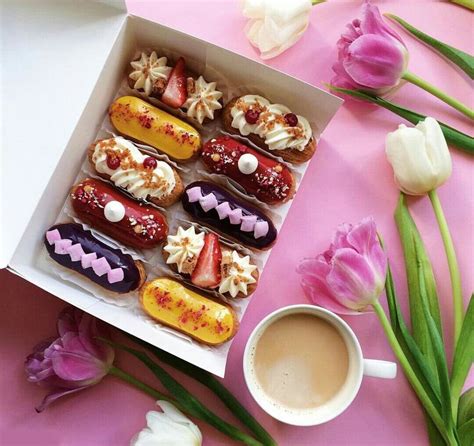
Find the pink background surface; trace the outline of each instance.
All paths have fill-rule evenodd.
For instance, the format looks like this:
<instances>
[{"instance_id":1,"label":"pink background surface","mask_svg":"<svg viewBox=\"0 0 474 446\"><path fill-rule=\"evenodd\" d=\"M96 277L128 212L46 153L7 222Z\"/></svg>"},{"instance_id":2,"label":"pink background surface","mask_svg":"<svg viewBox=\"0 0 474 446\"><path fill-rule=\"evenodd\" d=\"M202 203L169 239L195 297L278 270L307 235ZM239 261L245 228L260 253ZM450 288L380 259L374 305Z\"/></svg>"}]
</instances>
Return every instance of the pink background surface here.
<instances>
[{"instance_id":1,"label":"pink background surface","mask_svg":"<svg viewBox=\"0 0 474 446\"><path fill-rule=\"evenodd\" d=\"M326 131L271 256L260 284L230 351L225 383L282 445L422 445L427 443L422 412L402 373L393 381L366 378L353 405L337 419L320 427L298 428L284 425L273 420L259 409L245 388L241 364L243 349L250 332L266 314L284 305L307 302L300 289L294 268L299 259L316 254L325 249L337 225L342 222L356 222L368 215L373 215L387 244L403 306L406 310L406 289L400 248L392 215L398 195L384 152L384 136L402 121L389 112L360 103L349 103L342 108ZM6 271L0 271L0 347L2 362L0 374L1 413L0 420L0 443L4 445L126 445L132 436L145 425L145 412L154 408L153 400L111 377L105 379L100 385L59 402L38 416L32 408L42 399L43 390L25 381L22 361L36 342L54 334L54 322L58 312L64 305L61 301ZM176 1L128 2L129 12L164 24L258 60L257 55L242 33L245 20L240 14L237 1ZM282 55L268 62L273 67L318 86L332 78L331 65L335 58L335 44L346 23L357 16L361 1L330 1L314 8L309 29L299 43ZM466 301L474 286L472 263L474 256L472 221L474 213L472 159L453 149L453 176L439 192L458 252ZM376 1L382 12L393 12L420 28L456 47L472 53L472 13L443 1ZM468 78L414 39L401 32L411 53L411 70L473 106L473 95ZM429 249L438 281L439 292L447 337L452 337L449 277L441 242L427 198L411 201L411 207ZM407 84L395 96L396 101L438 118L466 132L470 129L467 120L429 95ZM359 338L366 357L393 360L393 356L375 315L346 318ZM212 408L226 414L216 399L193 382L176 372L175 376L180 379ZM200 423L206 446L232 444L223 435ZM119 355L119 365L155 385L149 373L132 360Z\"/></svg>"}]
</instances>

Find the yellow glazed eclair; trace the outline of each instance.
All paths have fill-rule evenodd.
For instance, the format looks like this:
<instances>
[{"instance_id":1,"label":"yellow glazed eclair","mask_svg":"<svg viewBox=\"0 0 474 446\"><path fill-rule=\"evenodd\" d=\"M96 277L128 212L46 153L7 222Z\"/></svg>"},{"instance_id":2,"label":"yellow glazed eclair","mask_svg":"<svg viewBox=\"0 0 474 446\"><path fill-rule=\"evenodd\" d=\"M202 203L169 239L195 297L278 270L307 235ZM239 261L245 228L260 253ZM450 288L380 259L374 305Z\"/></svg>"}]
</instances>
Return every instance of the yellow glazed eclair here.
<instances>
[{"instance_id":1,"label":"yellow glazed eclair","mask_svg":"<svg viewBox=\"0 0 474 446\"><path fill-rule=\"evenodd\" d=\"M109 116L112 124L119 132L130 137L139 142L152 146L176 160L185 161L192 159L198 152L201 146L201 139L199 133L194 127L138 98L130 96L123 96L114 101L111 105L109 111Z\"/></svg>"},{"instance_id":2,"label":"yellow glazed eclair","mask_svg":"<svg viewBox=\"0 0 474 446\"><path fill-rule=\"evenodd\" d=\"M177 281L167 278L159 278L152 281L145 283L140 292L140 298L143 309L147 314L158 322L184 333L202 343L210 345L218 345L228 341L234 336L238 329L238 321L233 310L230 306L212 300L185 287Z\"/></svg>"}]
</instances>

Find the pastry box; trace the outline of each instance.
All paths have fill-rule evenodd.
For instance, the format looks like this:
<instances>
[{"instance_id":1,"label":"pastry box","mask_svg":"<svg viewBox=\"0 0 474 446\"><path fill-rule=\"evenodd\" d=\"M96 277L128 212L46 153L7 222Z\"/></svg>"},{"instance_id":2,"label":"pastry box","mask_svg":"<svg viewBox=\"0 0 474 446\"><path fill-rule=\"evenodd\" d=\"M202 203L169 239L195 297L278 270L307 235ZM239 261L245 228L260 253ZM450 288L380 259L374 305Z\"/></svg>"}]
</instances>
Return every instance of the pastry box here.
<instances>
[{"instance_id":1,"label":"pastry box","mask_svg":"<svg viewBox=\"0 0 474 446\"><path fill-rule=\"evenodd\" d=\"M318 142L325 128L341 104L341 100L315 87L234 53L201 40L139 17L128 15L121 1L82 2L80 8L73 2L42 2L40 11L29 2L16 2L2 19L2 38L5 44L4 64L9 67L4 80L4 129L1 156L1 215L0 265L73 305L115 326L219 376L223 376L231 340L218 345L206 345L158 321L145 312L136 291L117 295L52 261L51 255L60 235L51 230L47 239L44 235L53 224L75 223L105 244L140 262L149 281L165 276L230 309L240 321L253 295L234 284L232 277L217 288L206 290L202 272L188 277L169 267L165 259L179 258L176 250L156 248L147 250L130 248L94 227L94 220L87 222L74 212L70 195L71 187L89 178L100 181L88 158L88 148L98 140L119 141L125 134L112 125L108 112L110 105L124 97L140 98L162 109L162 104L129 82L130 62L154 51L174 63L183 56L187 68L217 83L224 107L232 98L262 96L274 104L281 104L309 122L314 140ZM248 257L261 277L272 249L261 250L249 245L262 243L269 234L267 218L279 232L293 200L275 204L244 191L239 181L222 175L222 171L205 169L217 154L211 154L207 163L203 153L190 163L184 163L157 152L155 147L135 138L134 142L143 154L155 159L152 163L168 163L181 179L184 187L196 182L197 186L184 193L185 198L165 208L153 207L166 217L169 234L204 233L206 242L217 239L223 255ZM203 142L235 140L236 148L245 143L250 149L251 161L267 157L280 175L281 170L292 172L296 192L309 162L294 164L268 154L243 135L230 135L222 125L223 116L217 110L215 119L194 124ZM216 201L217 192L209 195L209 182L249 205L255 215L237 217L245 234L244 241L221 234L217 237L212 227L185 211L204 214L222 204L218 209L219 219L231 218L228 203ZM112 270L109 282L120 281L124 273ZM108 274L110 266L97 265L96 275ZM238 171L249 174L258 168L251 163ZM70 262L85 254L77 245ZM59 240L57 253L69 247ZM185 113L176 111L178 118L190 121ZM290 125L297 125L296 116L291 112ZM317 151L310 161L317 163ZM109 208L115 219L117 211ZM236 262L245 270L245 263Z\"/></svg>"}]
</instances>

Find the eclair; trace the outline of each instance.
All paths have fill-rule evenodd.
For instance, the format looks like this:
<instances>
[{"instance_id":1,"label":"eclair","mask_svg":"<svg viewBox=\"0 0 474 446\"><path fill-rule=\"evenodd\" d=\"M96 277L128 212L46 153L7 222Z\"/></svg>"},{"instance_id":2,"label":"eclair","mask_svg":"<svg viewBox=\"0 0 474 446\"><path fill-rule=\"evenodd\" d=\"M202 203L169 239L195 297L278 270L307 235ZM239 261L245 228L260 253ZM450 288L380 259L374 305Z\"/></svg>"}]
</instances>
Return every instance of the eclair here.
<instances>
[{"instance_id":1,"label":"eclair","mask_svg":"<svg viewBox=\"0 0 474 446\"><path fill-rule=\"evenodd\" d=\"M129 137L138 142L150 145L176 161L188 161L196 156L201 146L201 137L195 128L174 116L136 97L124 96L114 100L109 109L109 118L114 127L122 134Z\"/></svg>"},{"instance_id":2,"label":"eclair","mask_svg":"<svg viewBox=\"0 0 474 446\"><path fill-rule=\"evenodd\" d=\"M181 332L204 344L211 345L218 345L228 341L235 335L238 329L238 321L233 310L230 306L212 300L192 290L185 287L177 281L167 278L159 278L144 284L140 292L140 299L142 307L147 314L158 322Z\"/></svg>"},{"instance_id":3,"label":"eclair","mask_svg":"<svg viewBox=\"0 0 474 446\"><path fill-rule=\"evenodd\" d=\"M130 247L141 249L154 248L163 242L167 238L168 227L165 217L154 207L133 200L106 183L97 179L87 178L71 188L70 196L72 206L77 216L84 222L112 237L118 241Z\"/></svg>"},{"instance_id":4,"label":"eclair","mask_svg":"<svg viewBox=\"0 0 474 446\"><path fill-rule=\"evenodd\" d=\"M183 207L189 214L201 223L205 224L244 245L263 250L270 248L276 240L277 231L270 218L257 208L238 198L219 185L204 181L198 181L190 184L186 187L181 199Z\"/></svg>"},{"instance_id":5,"label":"eclair","mask_svg":"<svg viewBox=\"0 0 474 446\"><path fill-rule=\"evenodd\" d=\"M223 113L223 125L228 132L247 137L256 145L288 162L298 164L308 161L316 151L316 142L310 125L307 119L294 113L286 106L279 104L273 104L264 97L256 95L245 95L231 100L225 107Z\"/></svg>"},{"instance_id":6,"label":"eclair","mask_svg":"<svg viewBox=\"0 0 474 446\"><path fill-rule=\"evenodd\" d=\"M283 164L269 157L265 156L244 144L226 135L211 139L205 143L201 152L201 159L211 172L225 175L236 182L249 194L253 195L261 201L268 204L283 204L292 198L296 189L295 179L290 170Z\"/></svg>"},{"instance_id":7,"label":"eclair","mask_svg":"<svg viewBox=\"0 0 474 446\"><path fill-rule=\"evenodd\" d=\"M183 192L183 184L175 169L165 162L144 154L131 142L122 137L116 137L95 142L89 148L88 156L91 166L98 175L112 182L116 186L125 190L136 199L149 201L159 206L167 207L175 203Z\"/></svg>"},{"instance_id":8,"label":"eclair","mask_svg":"<svg viewBox=\"0 0 474 446\"><path fill-rule=\"evenodd\" d=\"M172 108L182 110L191 119L201 124L205 121L212 121L215 117L215 112L222 109L222 92L218 90L216 82L207 82L202 75L198 77L187 69L185 59L181 56L173 66L166 57L160 57L153 51L150 53L142 52L138 58L130 63L131 67L128 77L128 82L130 87L149 97L157 99Z\"/></svg>"},{"instance_id":9,"label":"eclair","mask_svg":"<svg viewBox=\"0 0 474 446\"><path fill-rule=\"evenodd\" d=\"M175 235L169 235L162 251L164 260L171 268L179 273L193 284L201 288L218 291L222 295L237 298L247 297L255 291L259 274L257 266L251 263L250 256L243 256L237 251L222 244L218 235L212 233L196 232L194 225L186 229L180 226Z\"/></svg>"},{"instance_id":10,"label":"eclair","mask_svg":"<svg viewBox=\"0 0 474 446\"><path fill-rule=\"evenodd\" d=\"M122 294L134 291L141 287L145 281L146 275L143 265L140 261L136 261L129 255L123 253L118 249L112 248L95 238L90 231L84 230L80 224L67 223L52 226L45 234L44 243L51 258L59 264L80 274L106 289L116 293Z\"/></svg>"}]
</instances>

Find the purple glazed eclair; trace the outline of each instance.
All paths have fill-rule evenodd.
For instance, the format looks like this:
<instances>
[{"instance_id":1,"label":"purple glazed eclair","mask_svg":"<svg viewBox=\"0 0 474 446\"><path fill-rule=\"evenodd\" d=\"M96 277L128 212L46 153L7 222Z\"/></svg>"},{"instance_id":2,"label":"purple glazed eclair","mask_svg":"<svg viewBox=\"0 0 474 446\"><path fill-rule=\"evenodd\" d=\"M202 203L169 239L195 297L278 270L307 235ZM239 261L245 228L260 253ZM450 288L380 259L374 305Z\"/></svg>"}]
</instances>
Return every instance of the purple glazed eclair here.
<instances>
[{"instance_id":1,"label":"purple glazed eclair","mask_svg":"<svg viewBox=\"0 0 474 446\"><path fill-rule=\"evenodd\" d=\"M137 290L144 282L146 278L145 271L141 262L133 260L131 256L123 253L118 249L111 248L94 237L90 231L85 231L80 224L67 223L52 226L45 234L44 243L51 258L61 265L86 277L109 291L122 294Z\"/></svg>"},{"instance_id":2,"label":"purple glazed eclair","mask_svg":"<svg viewBox=\"0 0 474 446\"><path fill-rule=\"evenodd\" d=\"M207 225L244 245L262 250L270 248L277 238L277 231L271 220L261 211L257 208L236 197L219 185L204 181L198 181L190 184L186 187L182 199L183 208L191 215L202 223Z\"/></svg>"}]
</instances>

